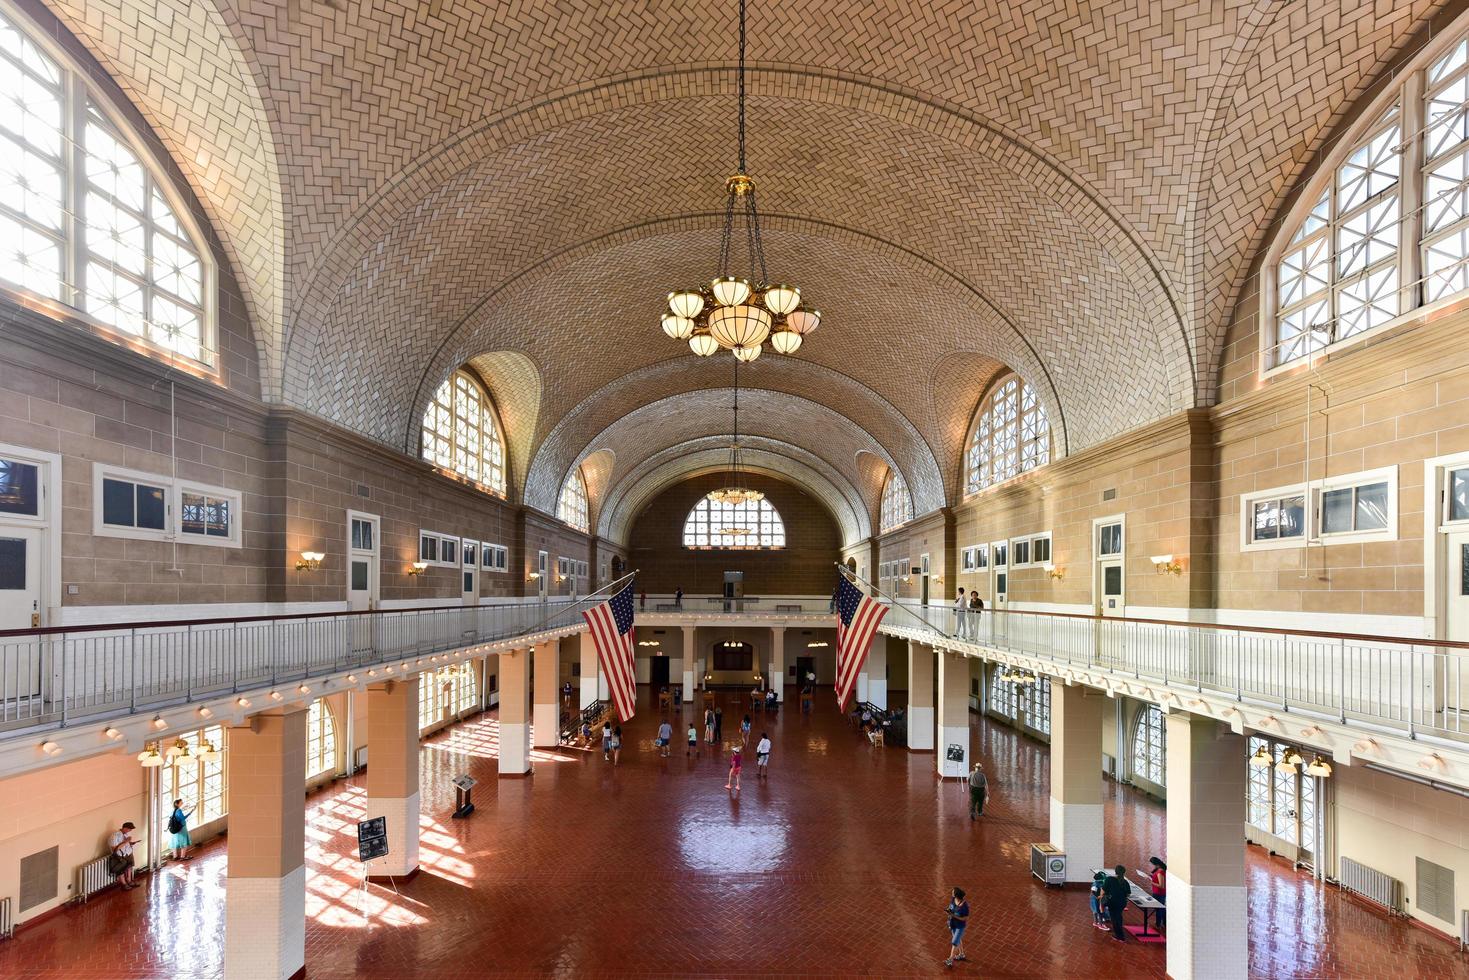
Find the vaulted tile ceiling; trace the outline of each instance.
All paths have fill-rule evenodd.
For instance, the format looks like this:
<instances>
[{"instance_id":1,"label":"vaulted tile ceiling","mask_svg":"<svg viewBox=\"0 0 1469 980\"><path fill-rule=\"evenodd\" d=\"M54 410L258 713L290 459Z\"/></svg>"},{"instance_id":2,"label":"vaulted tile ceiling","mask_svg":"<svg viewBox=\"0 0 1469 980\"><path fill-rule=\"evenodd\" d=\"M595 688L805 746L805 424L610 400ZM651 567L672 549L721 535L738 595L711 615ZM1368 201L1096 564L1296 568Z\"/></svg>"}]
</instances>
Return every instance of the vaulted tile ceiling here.
<instances>
[{"instance_id":1,"label":"vaulted tile ceiling","mask_svg":"<svg viewBox=\"0 0 1469 980\"><path fill-rule=\"evenodd\" d=\"M807 483L835 509L848 535L868 533L876 494L855 451L903 471L920 513L956 499L964 427L986 381L1006 364L1034 383L1052 419L1058 456L1214 397L1224 332L1270 222L1333 125L1443 4L1279 0L915 3L899 0L756 0L750 8L750 165L760 185L771 271L800 284L827 319L794 359L761 358L742 377L768 469ZM202 200L246 294L269 396L413 452L425 399L456 364L473 361L494 388L509 430L513 494L548 510L568 469L595 453L604 530L652 487L704 466L726 392L700 395L677 425L679 393L727 387L728 356L702 364L656 330L665 290L712 274L724 179L734 166L734 0L526 0L518 3L225 0L55 0L50 5L139 105Z\"/></svg>"}]
</instances>

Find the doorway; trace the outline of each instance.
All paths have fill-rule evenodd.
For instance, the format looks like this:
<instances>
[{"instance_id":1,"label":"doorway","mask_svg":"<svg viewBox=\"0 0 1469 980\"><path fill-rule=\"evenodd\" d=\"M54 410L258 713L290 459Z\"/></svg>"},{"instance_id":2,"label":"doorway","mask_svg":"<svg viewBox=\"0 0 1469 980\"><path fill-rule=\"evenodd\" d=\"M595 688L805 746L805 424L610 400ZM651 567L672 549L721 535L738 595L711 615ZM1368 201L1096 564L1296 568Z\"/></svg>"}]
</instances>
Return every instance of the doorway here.
<instances>
[{"instance_id":1,"label":"doorway","mask_svg":"<svg viewBox=\"0 0 1469 980\"><path fill-rule=\"evenodd\" d=\"M807 677L815 674L815 658L808 656L800 656L795 659L796 679L798 687L804 690L808 682Z\"/></svg>"},{"instance_id":2,"label":"doorway","mask_svg":"<svg viewBox=\"0 0 1469 980\"><path fill-rule=\"evenodd\" d=\"M668 657L661 655L655 655L650 658L649 676L650 680L650 690L656 693L661 691L670 684L670 670Z\"/></svg>"},{"instance_id":3,"label":"doorway","mask_svg":"<svg viewBox=\"0 0 1469 980\"><path fill-rule=\"evenodd\" d=\"M930 573L931 567L929 554L922 554L920 558L920 605L927 607L930 602Z\"/></svg>"},{"instance_id":4,"label":"doorway","mask_svg":"<svg viewBox=\"0 0 1469 980\"><path fill-rule=\"evenodd\" d=\"M380 597L380 567L379 544L380 519L377 515L349 510L348 515L347 585L348 607L350 611L370 611L378 608ZM358 616L353 618L352 643L353 651L365 651L373 646L373 616Z\"/></svg>"},{"instance_id":5,"label":"doorway","mask_svg":"<svg viewBox=\"0 0 1469 980\"><path fill-rule=\"evenodd\" d=\"M462 603L467 606L478 605L479 595L478 583L480 542L463 538L461 546L461 575Z\"/></svg>"},{"instance_id":6,"label":"doorway","mask_svg":"<svg viewBox=\"0 0 1469 980\"><path fill-rule=\"evenodd\" d=\"M15 447L0 446L0 629L22 629L46 627L48 606L59 605L59 495L48 492L60 467L60 457Z\"/></svg>"}]
</instances>

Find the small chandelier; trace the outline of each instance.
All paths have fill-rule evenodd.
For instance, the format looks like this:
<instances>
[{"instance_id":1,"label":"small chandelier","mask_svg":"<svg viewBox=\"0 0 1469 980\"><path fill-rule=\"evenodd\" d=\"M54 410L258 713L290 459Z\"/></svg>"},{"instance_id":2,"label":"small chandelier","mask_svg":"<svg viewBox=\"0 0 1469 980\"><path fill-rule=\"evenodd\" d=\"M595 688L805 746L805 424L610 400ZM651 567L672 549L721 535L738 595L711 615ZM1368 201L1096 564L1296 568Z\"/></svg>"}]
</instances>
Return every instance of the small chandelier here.
<instances>
[{"instance_id":1,"label":"small chandelier","mask_svg":"<svg viewBox=\"0 0 1469 980\"><path fill-rule=\"evenodd\" d=\"M821 312L802 305L801 291L797 286L770 282L766 268L753 179L748 175L746 161L745 88L746 2L740 0L739 13L738 119L738 169L726 182L725 218L721 240L718 275L705 286L672 291L668 295L668 308L661 318L662 329L671 339L687 341L694 354L707 357L722 349L730 350L739 361L750 362L759 357L766 340L780 354L794 354L806 336L820 326ZM734 227L737 214L744 220L748 271L744 276L731 274L731 260L734 249Z\"/></svg>"},{"instance_id":2,"label":"small chandelier","mask_svg":"<svg viewBox=\"0 0 1469 980\"><path fill-rule=\"evenodd\" d=\"M738 373L740 360L736 360L734 371L733 435L730 447L730 482L724 486L710 492L705 496L712 502L726 506L734 506L757 502L764 499L765 493L743 485L741 478L740 449L738 438ZM738 535L748 533L748 528L737 529L729 528L722 528L719 533Z\"/></svg>"}]
</instances>

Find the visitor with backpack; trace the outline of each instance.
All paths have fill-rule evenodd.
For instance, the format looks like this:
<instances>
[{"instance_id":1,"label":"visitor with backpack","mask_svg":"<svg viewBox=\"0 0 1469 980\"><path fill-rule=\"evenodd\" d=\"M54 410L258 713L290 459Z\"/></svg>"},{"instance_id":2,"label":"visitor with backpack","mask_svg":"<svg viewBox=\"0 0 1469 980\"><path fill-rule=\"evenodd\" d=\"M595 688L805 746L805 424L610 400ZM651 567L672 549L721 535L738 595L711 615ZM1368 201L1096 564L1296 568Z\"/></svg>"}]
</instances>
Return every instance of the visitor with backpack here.
<instances>
[{"instance_id":1,"label":"visitor with backpack","mask_svg":"<svg viewBox=\"0 0 1469 980\"><path fill-rule=\"evenodd\" d=\"M175 799L173 803L174 808L167 823L167 830L172 835L170 845L175 860L188 860L192 842L187 827L187 820L196 808L192 807L187 810L183 810L183 799Z\"/></svg>"}]
</instances>

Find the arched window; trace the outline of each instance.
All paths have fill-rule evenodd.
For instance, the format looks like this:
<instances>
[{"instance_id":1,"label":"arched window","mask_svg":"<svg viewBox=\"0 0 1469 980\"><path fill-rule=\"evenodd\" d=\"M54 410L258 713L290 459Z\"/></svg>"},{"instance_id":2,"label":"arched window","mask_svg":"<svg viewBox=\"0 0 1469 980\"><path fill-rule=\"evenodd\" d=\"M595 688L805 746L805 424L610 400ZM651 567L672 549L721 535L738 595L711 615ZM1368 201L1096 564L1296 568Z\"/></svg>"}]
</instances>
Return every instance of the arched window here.
<instances>
[{"instance_id":1,"label":"arched window","mask_svg":"<svg viewBox=\"0 0 1469 980\"><path fill-rule=\"evenodd\" d=\"M1263 368L1294 362L1332 345L1356 338L1419 306L1469 289L1469 117L1469 41L1462 26L1425 51L1371 107L1371 114L1355 125L1301 200L1272 252L1273 288L1264 290ZM1422 207L1402 207L1405 196L1420 196Z\"/></svg>"},{"instance_id":2,"label":"arched window","mask_svg":"<svg viewBox=\"0 0 1469 980\"><path fill-rule=\"evenodd\" d=\"M585 532L589 530L589 509L585 483L578 468L574 468L567 477L561 490L558 503L558 517L572 527Z\"/></svg>"},{"instance_id":3,"label":"arched window","mask_svg":"<svg viewBox=\"0 0 1469 980\"><path fill-rule=\"evenodd\" d=\"M1300 752L1298 747L1252 734L1247 740L1247 822L1255 828L1314 853L1316 845L1316 800L1317 778L1305 771L1304 760L1310 755L1304 755L1301 762L1281 767L1288 752ZM1257 762L1257 753L1263 753L1265 758Z\"/></svg>"},{"instance_id":4,"label":"arched window","mask_svg":"<svg viewBox=\"0 0 1469 980\"><path fill-rule=\"evenodd\" d=\"M969 437L966 458L966 493L973 493L1050 462L1051 438L1048 418L1034 388L1017 375L1009 374L998 380L980 404Z\"/></svg>"},{"instance_id":5,"label":"arched window","mask_svg":"<svg viewBox=\"0 0 1469 980\"><path fill-rule=\"evenodd\" d=\"M493 407L487 394L469 373L461 369L457 371L439 387L424 416L422 426L422 457L434 465L453 472L497 494L504 495L506 488L504 444Z\"/></svg>"},{"instance_id":6,"label":"arched window","mask_svg":"<svg viewBox=\"0 0 1469 980\"><path fill-rule=\"evenodd\" d=\"M1017 719L1020 701L1017 685L1010 681L999 679L1005 668L997 666L991 669L989 691L990 709L997 714L1012 721Z\"/></svg>"},{"instance_id":7,"label":"arched window","mask_svg":"<svg viewBox=\"0 0 1469 980\"><path fill-rule=\"evenodd\" d=\"M880 508L879 523L880 534L893 529L911 520L913 516L911 498L905 480L899 471L892 469L889 473L883 488Z\"/></svg>"},{"instance_id":8,"label":"arched window","mask_svg":"<svg viewBox=\"0 0 1469 980\"><path fill-rule=\"evenodd\" d=\"M1031 729L1046 734L1050 734L1051 688L1049 677L1041 675L1035 683L1026 685L1023 694L1023 701L1025 709L1026 723Z\"/></svg>"},{"instance_id":9,"label":"arched window","mask_svg":"<svg viewBox=\"0 0 1469 980\"><path fill-rule=\"evenodd\" d=\"M432 670L420 673L418 687L419 700L418 725L420 731L442 720L440 706L440 690L442 684L437 671Z\"/></svg>"},{"instance_id":10,"label":"arched window","mask_svg":"<svg viewBox=\"0 0 1469 980\"><path fill-rule=\"evenodd\" d=\"M186 808L196 806L189 822L195 827L223 817L226 813L224 752L227 750L224 727L216 725L179 737L189 744L191 761L181 763L171 757L170 764L162 773L162 788L166 803L170 805L174 799L182 799ZM212 761L206 761L200 755L211 746L219 756Z\"/></svg>"},{"instance_id":11,"label":"arched window","mask_svg":"<svg viewBox=\"0 0 1469 980\"><path fill-rule=\"evenodd\" d=\"M113 331L150 348L209 365L216 363L212 297L214 271L207 251L166 182L155 177L152 161L136 149L143 142L105 108L109 98L88 84L88 74L65 63L48 43L28 36L22 22L0 12L0 73L6 95L0 106L0 281L73 307Z\"/></svg>"},{"instance_id":12,"label":"arched window","mask_svg":"<svg viewBox=\"0 0 1469 980\"><path fill-rule=\"evenodd\" d=\"M1135 723L1132 745L1132 772L1158 786L1166 786L1166 743L1163 713L1156 705L1148 704L1138 714Z\"/></svg>"},{"instance_id":13,"label":"arched window","mask_svg":"<svg viewBox=\"0 0 1469 980\"><path fill-rule=\"evenodd\" d=\"M308 779L334 771L337 763L337 741L334 717L323 699L319 698L311 703L307 716L306 747L306 774Z\"/></svg>"},{"instance_id":14,"label":"arched window","mask_svg":"<svg viewBox=\"0 0 1469 980\"><path fill-rule=\"evenodd\" d=\"M786 545L786 532L781 516L768 499L738 504L725 504L712 501L706 497L700 499L687 515L683 535L684 547L693 549L770 550L782 548Z\"/></svg>"}]
</instances>

